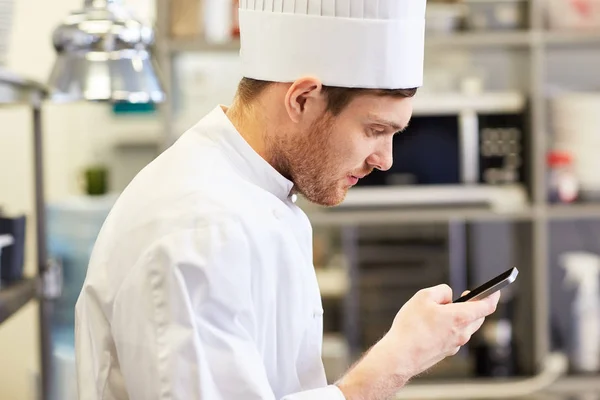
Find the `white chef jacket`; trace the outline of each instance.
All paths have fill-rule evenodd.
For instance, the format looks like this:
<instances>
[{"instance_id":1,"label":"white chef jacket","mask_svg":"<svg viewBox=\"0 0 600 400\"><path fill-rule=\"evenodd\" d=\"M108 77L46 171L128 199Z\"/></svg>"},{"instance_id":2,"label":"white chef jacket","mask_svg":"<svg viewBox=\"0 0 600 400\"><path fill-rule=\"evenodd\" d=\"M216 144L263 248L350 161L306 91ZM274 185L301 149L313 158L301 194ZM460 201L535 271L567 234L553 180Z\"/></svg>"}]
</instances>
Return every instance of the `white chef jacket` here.
<instances>
[{"instance_id":1,"label":"white chef jacket","mask_svg":"<svg viewBox=\"0 0 600 400\"><path fill-rule=\"evenodd\" d=\"M281 175L254 151L235 129L219 106L188 131L170 148L139 173L122 194L105 222L94 248L85 282L76 306L76 354L79 400L162 400L345 399L337 386L327 384L321 357L323 308L312 262L312 233L309 221L290 194L293 184Z\"/></svg>"}]
</instances>

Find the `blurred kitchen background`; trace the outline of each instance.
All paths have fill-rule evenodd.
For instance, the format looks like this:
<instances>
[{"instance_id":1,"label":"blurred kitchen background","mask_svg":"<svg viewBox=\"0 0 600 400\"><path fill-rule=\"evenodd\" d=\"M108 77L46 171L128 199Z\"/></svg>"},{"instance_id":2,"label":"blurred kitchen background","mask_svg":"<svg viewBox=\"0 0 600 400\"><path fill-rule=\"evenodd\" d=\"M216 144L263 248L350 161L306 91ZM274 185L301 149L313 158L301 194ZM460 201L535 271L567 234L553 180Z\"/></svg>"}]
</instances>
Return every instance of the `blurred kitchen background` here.
<instances>
[{"instance_id":1,"label":"blurred kitchen background","mask_svg":"<svg viewBox=\"0 0 600 400\"><path fill-rule=\"evenodd\" d=\"M340 208L326 209L302 203L314 226L314 261L325 308L324 362L332 383L367 349L385 334L399 308L419 289L447 282L457 295L514 266L521 270L517 283L505 290L498 311L461 352L412 382L413 387L398 398L481 398L600 399L600 40L600 0L428 0L425 84L415 99L415 113L409 129L396 139L393 169L373 174L354 188ZM139 170L218 104L230 103L240 77L236 0L109 0L110 5L129 10L140 20L156 29L152 53L167 97L164 102L127 101L123 102L56 101L28 78L46 85L57 56L52 43L54 30L73 12L84 9L84 0L0 0L0 302L0 399L75 400L73 333L73 308L82 283L95 237L115 198ZM51 273L41 274L36 263L39 241L37 235L35 173L45 176L46 240ZM34 127L41 129L43 163L36 163ZM31 90L24 98L11 97L11 90Z\"/></svg>"}]
</instances>

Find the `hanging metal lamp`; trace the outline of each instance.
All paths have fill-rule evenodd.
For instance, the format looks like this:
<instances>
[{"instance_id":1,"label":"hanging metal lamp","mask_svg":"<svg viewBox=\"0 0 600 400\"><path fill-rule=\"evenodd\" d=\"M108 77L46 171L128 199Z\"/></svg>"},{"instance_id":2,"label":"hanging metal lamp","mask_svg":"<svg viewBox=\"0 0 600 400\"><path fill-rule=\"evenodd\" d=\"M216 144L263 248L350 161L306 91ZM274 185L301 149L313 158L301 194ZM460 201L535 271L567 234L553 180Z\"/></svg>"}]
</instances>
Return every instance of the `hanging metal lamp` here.
<instances>
[{"instance_id":1,"label":"hanging metal lamp","mask_svg":"<svg viewBox=\"0 0 600 400\"><path fill-rule=\"evenodd\" d=\"M122 0L85 0L83 10L72 13L54 32L53 43L58 55L49 80L50 96L53 101L75 101L79 100L139 103L161 103L165 98L151 51L154 41L154 33L152 28L133 18L123 5Z\"/></svg>"}]
</instances>

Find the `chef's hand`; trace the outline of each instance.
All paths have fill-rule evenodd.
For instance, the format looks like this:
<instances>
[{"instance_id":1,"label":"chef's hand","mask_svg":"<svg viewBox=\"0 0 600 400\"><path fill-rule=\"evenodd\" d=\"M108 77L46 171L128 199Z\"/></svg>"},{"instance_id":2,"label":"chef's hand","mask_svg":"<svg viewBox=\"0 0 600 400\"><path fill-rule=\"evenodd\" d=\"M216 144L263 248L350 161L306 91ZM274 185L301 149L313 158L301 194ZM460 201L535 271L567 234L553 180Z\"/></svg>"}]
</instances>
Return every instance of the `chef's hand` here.
<instances>
[{"instance_id":1,"label":"chef's hand","mask_svg":"<svg viewBox=\"0 0 600 400\"><path fill-rule=\"evenodd\" d=\"M364 356L337 384L348 400L372 400L387 399L392 396L412 378L430 368L445 358L456 354L461 346L465 345L484 322L484 318L495 311L500 297L499 291L483 300L458 303L452 303L453 298L452 291L446 284L421 290L406 303L397 314L388 333L376 344Z\"/></svg>"}]
</instances>

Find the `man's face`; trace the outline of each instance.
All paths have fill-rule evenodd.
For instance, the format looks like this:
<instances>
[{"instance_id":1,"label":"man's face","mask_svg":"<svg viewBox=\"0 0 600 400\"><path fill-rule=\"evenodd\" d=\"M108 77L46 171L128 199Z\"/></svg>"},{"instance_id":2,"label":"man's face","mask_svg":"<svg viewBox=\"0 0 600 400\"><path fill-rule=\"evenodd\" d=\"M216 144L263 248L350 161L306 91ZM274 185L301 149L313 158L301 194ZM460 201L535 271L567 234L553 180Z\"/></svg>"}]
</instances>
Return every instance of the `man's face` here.
<instances>
[{"instance_id":1,"label":"man's face","mask_svg":"<svg viewBox=\"0 0 600 400\"><path fill-rule=\"evenodd\" d=\"M343 201L349 189L375 169L386 171L392 167L392 147L393 135L406 127L412 114L412 99L387 97L366 94L355 97L337 117L325 112L307 131L293 136L285 145L286 158L285 162L290 179L294 182L296 191L302 194L311 202L325 206L335 206Z\"/></svg>"}]
</instances>

